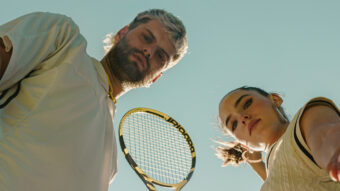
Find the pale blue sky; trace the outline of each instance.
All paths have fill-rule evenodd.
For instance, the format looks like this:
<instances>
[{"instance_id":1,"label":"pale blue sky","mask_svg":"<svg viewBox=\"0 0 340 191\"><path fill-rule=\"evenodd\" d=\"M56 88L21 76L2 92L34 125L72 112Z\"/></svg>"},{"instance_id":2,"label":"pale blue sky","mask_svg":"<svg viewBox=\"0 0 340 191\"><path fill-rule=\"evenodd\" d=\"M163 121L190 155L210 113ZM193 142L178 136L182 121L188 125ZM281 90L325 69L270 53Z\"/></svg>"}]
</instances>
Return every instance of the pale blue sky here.
<instances>
[{"instance_id":1,"label":"pale blue sky","mask_svg":"<svg viewBox=\"0 0 340 191\"><path fill-rule=\"evenodd\" d=\"M333 99L336 104L340 105L340 53L340 2L335 0L316 1L312 0L258 1L250 0L211 0L207 1L189 0L93 0L1 0L0 24L27 13L35 11L45 11L65 14L71 17L79 25L81 32L88 41L88 54L100 60L103 55L102 42L106 33L115 32L131 21L138 12L152 8L163 8L180 17L185 24L188 32L189 52L176 67L166 72L160 80L150 88L131 91L118 100L115 121L115 132L117 133L119 120L125 112L134 107L150 107L164 112L178 120L189 133L194 142L197 153L197 167L191 180L182 190L195 191L217 191L234 190L243 191L258 190L263 182L246 164L236 168L231 167L221 168L221 161L214 156L212 139L216 138L220 133L217 127L217 106L223 95L234 88L245 85L256 86L283 94L284 101L283 105L290 117L309 99L316 96L325 96ZM122 190L126 191L146 190L142 182L124 159L119 147L119 171L109 191Z\"/></svg>"}]
</instances>

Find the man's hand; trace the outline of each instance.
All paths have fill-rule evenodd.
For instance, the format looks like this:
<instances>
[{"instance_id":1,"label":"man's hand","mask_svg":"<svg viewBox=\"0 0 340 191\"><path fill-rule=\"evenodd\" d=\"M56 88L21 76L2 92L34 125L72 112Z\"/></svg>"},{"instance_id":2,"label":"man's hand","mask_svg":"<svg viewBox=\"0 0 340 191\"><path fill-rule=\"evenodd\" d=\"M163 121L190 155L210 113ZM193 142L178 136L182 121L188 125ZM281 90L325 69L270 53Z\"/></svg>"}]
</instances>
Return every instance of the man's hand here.
<instances>
[{"instance_id":1,"label":"man's hand","mask_svg":"<svg viewBox=\"0 0 340 191\"><path fill-rule=\"evenodd\" d=\"M0 79L2 79L3 74L4 74L7 67L9 63L12 53L12 49L8 52L5 51L5 46L3 42L2 38L0 38Z\"/></svg>"}]
</instances>

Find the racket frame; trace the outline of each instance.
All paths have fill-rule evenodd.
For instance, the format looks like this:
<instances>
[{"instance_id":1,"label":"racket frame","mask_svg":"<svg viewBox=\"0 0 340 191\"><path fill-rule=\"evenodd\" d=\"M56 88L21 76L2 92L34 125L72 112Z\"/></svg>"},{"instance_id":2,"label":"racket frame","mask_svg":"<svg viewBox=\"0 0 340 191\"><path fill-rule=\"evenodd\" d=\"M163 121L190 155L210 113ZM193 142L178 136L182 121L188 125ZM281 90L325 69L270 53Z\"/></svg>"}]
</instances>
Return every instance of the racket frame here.
<instances>
[{"instance_id":1,"label":"racket frame","mask_svg":"<svg viewBox=\"0 0 340 191\"><path fill-rule=\"evenodd\" d=\"M156 110L148 108L134 108L125 113L120 122L119 129L119 140L122 151L126 159L132 168L142 180L147 187L151 191L156 191L154 184L165 187L177 188L174 190L178 191L185 186L185 185L190 179L195 169L196 159L196 154L194 146L192 141L190 137L183 127L175 120L166 114ZM123 132L123 125L126 118L133 113L137 112L142 112L151 114L163 119L171 124L182 134L184 138L187 142L189 146L192 158L192 165L187 177L180 182L176 184L168 184L160 182L152 178L145 173L136 163L131 156L128 149L127 149L124 141Z\"/></svg>"}]
</instances>

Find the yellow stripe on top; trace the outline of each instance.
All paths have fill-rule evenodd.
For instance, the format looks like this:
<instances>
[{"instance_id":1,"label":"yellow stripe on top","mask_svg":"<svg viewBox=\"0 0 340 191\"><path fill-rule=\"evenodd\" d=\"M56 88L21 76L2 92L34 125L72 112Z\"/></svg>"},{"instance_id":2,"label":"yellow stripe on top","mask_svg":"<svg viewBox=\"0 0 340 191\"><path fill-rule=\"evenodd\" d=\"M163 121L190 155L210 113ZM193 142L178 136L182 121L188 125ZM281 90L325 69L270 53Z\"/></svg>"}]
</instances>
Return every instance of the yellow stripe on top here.
<instances>
[{"instance_id":1,"label":"yellow stripe on top","mask_svg":"<svg viewBox=\"0 0 340 191\"><path fill-rule=\"evenodd\" d=\"M116 100L113 95L113 91L112 84L110 80L109 76L106 77L108 77L109 89L109 97L113 100L114 104L116 104Z\"/></svg>"}]
</instances>

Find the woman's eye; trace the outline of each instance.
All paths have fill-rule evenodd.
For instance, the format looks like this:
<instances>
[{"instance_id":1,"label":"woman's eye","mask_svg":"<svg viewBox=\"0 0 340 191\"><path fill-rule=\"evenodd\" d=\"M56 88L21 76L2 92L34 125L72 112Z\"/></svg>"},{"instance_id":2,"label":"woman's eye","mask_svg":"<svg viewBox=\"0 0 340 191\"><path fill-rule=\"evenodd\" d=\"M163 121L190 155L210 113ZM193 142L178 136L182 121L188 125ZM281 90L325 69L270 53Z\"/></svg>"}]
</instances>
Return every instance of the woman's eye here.
<instances>
[{"instance_id":1,"label":"woman's eye","mask_svg":"<svg viewBox=\"0 0 340 191\"><path fill-rule=\"evenodd\" d=\"M235 121L237 120L233 121L232 126L232 130L233 132L236 128L237 126L237 121Z\"/></svg>"},{"instance_id":2,"label":"woman's eye","mask_svg":"<svg viewBox=\"0 0 340 191\"><path fill-rule=\"evenodd\" d=\"M243 108L244 110L248 108L249 108L252 103L252 98L249 99L244 103Z\"/></svg>"}]
</instances>

